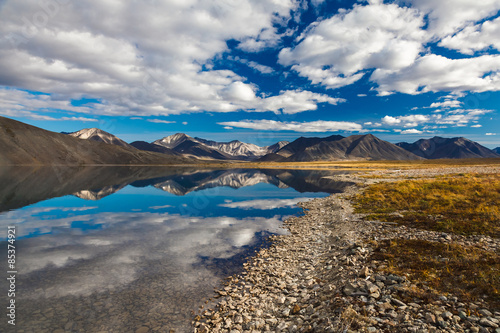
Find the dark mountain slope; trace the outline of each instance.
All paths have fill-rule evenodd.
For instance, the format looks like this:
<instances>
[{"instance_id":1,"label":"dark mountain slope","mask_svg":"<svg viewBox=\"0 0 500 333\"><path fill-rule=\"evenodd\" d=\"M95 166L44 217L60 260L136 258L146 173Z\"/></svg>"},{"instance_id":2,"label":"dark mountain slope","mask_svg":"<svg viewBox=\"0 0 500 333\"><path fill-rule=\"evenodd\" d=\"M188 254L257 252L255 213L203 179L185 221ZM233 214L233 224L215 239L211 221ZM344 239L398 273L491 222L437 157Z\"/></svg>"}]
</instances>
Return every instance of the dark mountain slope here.
<instances>
[{"instance_id":1,"label":"dark mountain slope","mask_svg":"<svg viewBox=\"0 0 500 333\"><path fill-rule=\"evenodd\" d=\"M313 146L322 142L327 142L340 140L344 138L343 136L339 135L332 135L332 136L324 138L313 137L311 138L301 137L286 145L282 148L275 152L285 157L288 157L296 153L304 151L307 148Z\"/></svg>"},{"instance_id":2,"label":"dark mountain slope","mask_svg":"<svg viewBox=\"0 0 500 333\"><path fill-rule=\"evenodd\" d=\"M315 161L338 160L415 160L421 158L393 144L378 138L370 134L366 135L355 135L333 141L328 140L319 142L300 151L288 157L286 161L292 162L299 161Z\"/></svg>"},{"instance_id":3,"label":"dark mountain slope","mask_svg":"<svg viewBox=\"0 0 500 333\"><path fill-rule=\"evenodd\" d=\"M143 151L133 148L124 147L88 140L79 139L65 134L48 131L4 117L0 117L0 165L22 164L27 165L81 165L104 164L164 164L185 163L189 160L173 156Z\"/></svg>"},{"instance_id":4,"label":"dark mountain slope","mask_svg":"<svg viewBox=\"0 0 500 333\"><path fill-rule=\"evenodd\" d=\"M436 137L429 139L422 139L412 143L398 143L397 145L419 156L429 159L448 159L471 158L489 158L500 157L500 155L485 147L475 142L462 137L450 138Z\"/></svg>"},{"instance_id":5,"label":"dark mountain slope","mask_svg":"<svg viewBox=\"0 0 500 333\"><path fill-rule=\"evenodd\" d=\"M130 144L130 145L138 149L148 151L166 154L177 155L179 155L171 149L152 143L149 143L145 141L135 141Z\"/></svg>"}]
</instances>

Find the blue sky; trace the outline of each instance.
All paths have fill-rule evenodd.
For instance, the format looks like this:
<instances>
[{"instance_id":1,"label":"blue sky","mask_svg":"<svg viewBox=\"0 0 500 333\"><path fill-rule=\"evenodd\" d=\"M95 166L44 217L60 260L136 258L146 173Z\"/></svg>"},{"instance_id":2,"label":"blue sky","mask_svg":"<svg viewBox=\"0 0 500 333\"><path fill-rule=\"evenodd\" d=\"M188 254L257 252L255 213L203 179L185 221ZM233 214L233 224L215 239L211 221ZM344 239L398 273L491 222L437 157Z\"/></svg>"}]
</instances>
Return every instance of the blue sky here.
<instances>
[{"instance_id":1,"label":"blue sky","mask_svg":"<svg viewBox=\"0 0 500 333\"><path fill-rule=\"evenodd\" d=\"M239 140L263 145L304 136L348 135L370 133L392 142L409 141L436 136L452 137L464 136L492 148L500 145L500 0L471 1L403 0L399 1L287 0L80 1L76 3L65 0L0 0L0 115L54 131L76 131L83 128L98 127L130 142L136 140L152 141L179 132L220 141Z\"/></svg>"}]
</instances>

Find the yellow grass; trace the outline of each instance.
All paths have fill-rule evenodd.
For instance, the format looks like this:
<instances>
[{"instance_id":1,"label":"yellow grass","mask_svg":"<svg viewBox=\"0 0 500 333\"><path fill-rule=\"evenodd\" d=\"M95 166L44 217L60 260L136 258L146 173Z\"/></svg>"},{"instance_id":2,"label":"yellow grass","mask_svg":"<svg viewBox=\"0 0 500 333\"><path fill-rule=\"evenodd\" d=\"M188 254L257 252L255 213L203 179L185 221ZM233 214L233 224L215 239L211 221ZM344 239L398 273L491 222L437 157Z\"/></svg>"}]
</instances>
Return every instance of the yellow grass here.
<instances>
[{"instance_id":1,"label":"yellow grass","mask_svg":"<svg viewBox=\"0 0 500 333\"><path fill-rule=\"evenodd\" d=\"M446 176L428 180L407 180L394 183L382 183L373 185L356 198L356 207L358 212L369 214L368 219L377 219L390 222L394 222L420 228L468 235L473 234L483 234L496 237L500 237L500 174L460 174L462 175Z\"/></svg>"}]
</instances>

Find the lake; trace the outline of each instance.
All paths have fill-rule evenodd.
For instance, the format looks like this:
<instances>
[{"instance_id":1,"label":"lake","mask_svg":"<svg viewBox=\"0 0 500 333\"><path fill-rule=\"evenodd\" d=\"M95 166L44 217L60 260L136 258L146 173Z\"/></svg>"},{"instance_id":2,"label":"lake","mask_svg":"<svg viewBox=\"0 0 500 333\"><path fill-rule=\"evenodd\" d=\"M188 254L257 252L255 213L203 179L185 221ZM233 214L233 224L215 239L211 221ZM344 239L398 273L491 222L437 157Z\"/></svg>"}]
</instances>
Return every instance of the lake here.
<instances>
[{"instance_id":1,"label":"lake","mask_svg":"<svg viewBox=\"0 0 500 333\"><path fill-rule=\"evenodd\" d=\"M335 171L319 170L312 171L302 170L213 169L199 170L192 169L121 167L45 167L36 169L25 167L2 167L0 171L0 246L2 254L7 252L9 225L15 229L15 267L8 267L7 255L1 255L0 268L3 276L0 281L4 314L0 326L1 332L161 332L188 332L194 315L205 301L214 296L214 288L219 286L224 278L241 271L243 262L257 250L268 245L269 235L286 234L281 222L288 216L302 213L295 203L343 191L351 183L334 181ZM15 327L8 324L6 318L11 299L15 300ZM6 271L15 271L15 297L6 297L11 286Z\"/></svg>"}]
</instances>

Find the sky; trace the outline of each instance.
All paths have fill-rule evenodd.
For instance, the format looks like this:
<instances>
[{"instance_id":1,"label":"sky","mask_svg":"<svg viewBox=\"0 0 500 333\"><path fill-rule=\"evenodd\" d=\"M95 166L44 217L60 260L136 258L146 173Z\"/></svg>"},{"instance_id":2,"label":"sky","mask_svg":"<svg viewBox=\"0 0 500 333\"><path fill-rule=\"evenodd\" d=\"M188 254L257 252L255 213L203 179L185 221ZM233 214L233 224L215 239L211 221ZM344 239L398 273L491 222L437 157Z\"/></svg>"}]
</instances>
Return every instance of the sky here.
<instances>
[{"instance_id":1,"label":"sky","mask_svg":"<svg viewBox=\"0 0 500 333\"><path fill-rule=\"evenodd\" d=\"M500 0L398 0L394 1L296 0L163 0L122 1L114 0L77 1L61 0L0 0L0 115L58 132L71 132L95 126L128 142L142 140L150 142L178 132L219 141L238 140L263 145L304 136L350 135L371 133L390 142L413 142L421 138L463 136L492 148L500 146Z\"/></svg>"}]
</instances>

